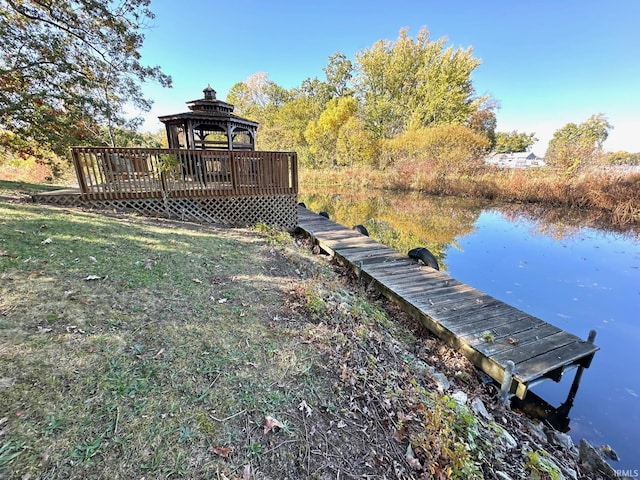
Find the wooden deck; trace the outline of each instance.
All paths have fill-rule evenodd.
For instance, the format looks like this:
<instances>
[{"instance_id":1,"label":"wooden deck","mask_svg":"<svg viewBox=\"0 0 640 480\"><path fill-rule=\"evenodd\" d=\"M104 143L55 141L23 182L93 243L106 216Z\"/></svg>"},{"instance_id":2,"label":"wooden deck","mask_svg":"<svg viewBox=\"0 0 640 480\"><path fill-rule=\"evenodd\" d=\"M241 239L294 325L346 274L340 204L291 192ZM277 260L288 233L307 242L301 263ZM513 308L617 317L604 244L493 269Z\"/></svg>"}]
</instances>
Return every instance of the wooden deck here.
<instances>
[{"instance_id":1,"label":"wooden deck","mask_svg":"<svg viewBox=\"0 0 640 480\"><path fill-rule=\"evenodd\" d=\"M71 151L83 200L115 200L165 198L235 198L243 196L257 196L296 195L298 186L297 155L292 152L237 151L169 149L137 148L72 147Z\"/></svg>"},{"instance_id":2,"label":"wooden deck","mask_svg":"<svg viewBox=\"0 0 640 480\"><path fill-rule=\"evenodd\" d=\"M296 208L298 181L296 152L235 151L137 148L72 147L71 151L78 180L79 189L72 191L48 192L32 195L35 202L64 206L83 206L91 208L119 209L137 212L141 214L201 222L211 222L234 226L249 226L261 222L291 230L298 224Z\"/></svg>"},{"instance_id":3,"label":"wooden deck","mask_svg":"<svg viewBox=\"0 0 640 480\"><path fill-rule=\"evenodd\" d=\"M420 320L431 331L467 356L477 367L502 384L508 394L524 399L530 386L546 378L558 381L566 370L576 367L587 368L599 348L595 345L494 298L441 272L425 266L370 238L308 210L298 205L298 225L324 250L342 260L365 281L372 284L388 298L398 303L409 313ZM514 366L512 379L504 384L505 372Z\"/></svg>"}]
</instances>

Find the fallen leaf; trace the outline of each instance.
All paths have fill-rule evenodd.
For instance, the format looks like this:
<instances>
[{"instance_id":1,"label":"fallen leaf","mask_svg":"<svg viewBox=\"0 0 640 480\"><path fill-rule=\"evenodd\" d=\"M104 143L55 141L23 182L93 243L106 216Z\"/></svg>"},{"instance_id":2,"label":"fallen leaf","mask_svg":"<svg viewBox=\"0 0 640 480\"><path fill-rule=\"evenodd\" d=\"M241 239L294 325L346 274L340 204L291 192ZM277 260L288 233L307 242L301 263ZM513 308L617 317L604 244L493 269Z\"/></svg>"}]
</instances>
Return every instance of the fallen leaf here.
<instances>
[{"instance_id":1,"label":"fallen leaf","mask_svg":"<svg viewBox=\"0 0 640 480\"><path fill-rule=\"evenodd\" d=\"M229 446L225 447L213 445L214 446L211 446L209 450L213 453L224 458L228 458L229 454L234 450L234 446Z\"/></svg>"},{"instance_id":2,"label":"fallen leaf","mask_svg":"<svg viewBox=\"0 0 640 480\"><path fill-rule=\"evenodd\" d=\"M415 456L411 445L409 442L405 455L405 457L410 466L416 470L418 470L422 469L422 466L418 459Z\"/></svg>"},{"instance_id":3,"label":"fallen leaf","mask_svg":"<svg viewBox=\"0 0 640 480\"><path fill-rule=\"evenodd\" d=\"M101 277L96 275L88 275L85 279L86 281L90 281L99 280L101 279Z\"/></svg>"},{"instance_id":4,"label":"fallen leaf","mask_svg":"<svg viewBox=\"0 0 640 480\"><path fill-rule=\"evenodd\" d=\"M309 407L305 400L302 400L299 405L299 410L303 411L305 412L307 417L311 416L312 412L312 411L311 407Z\"/></svg>"},{"instance_id":5,"label":"fallen leaf","mask_svg":"<svg viewBox=\"0 0 640 480\"><path fill-rule=\"evenodd\" d=\"M0 425L1 425L7 422L9 418L7 417L3 417L1 418L0 419Z\"/></svg>"},{"instance_id":6,"label":"fallen leaf","mask_svg":"<svg viewBox=\"0 0 640 480\"><path fill-rule=\"evenodd\" d=\"M194 281L192 282L199 284L203 283L202 282L202 281L196 278L192 280Z\"/></svg>"},{"instance_id":7,"label":"fallen leaf","mask_svg":"<svg viewBox=\"0 0 640 480\"><path fill-rule=\"evenodd\" d=\"M393 436L394 440L395 440L400 443L404 441L406 434L406 430L403 426L402 428L395 429Z\"/></svg>"},{"instance_id":8,"label":"fallen leaf","mask_svg":"<svg viewBox=\"0 0 640 480\"><path fill-rule=\"evenodd\" d=\"M43 326L38 326L38 329L39 333L48 333L52 331L52 328L42 327Z\"/></svg>"},{"instance_id":9,"label":"fallen leaf","mask_svg":"<svg viewBox=\"0 0 640 480\"><path fill-rule=\"evenodd\" d=\"M70 325L66 327L67 334L68 333L78 333L85 334L86 332L75 325Z\"/></svg>"},{"instance_id":10,"label":"fallen leaf","mask_svg":"<svg viewBox=\"0 0 640 480\"><path fill-rule=\"evenodd\" d=\"M157 360L161 358L162 358L163 355L165 350L164 348L161 348L155 355L153 358Z\"/></svg>"},{"instance_id":11,"label":"fallen leaf","mask_svg":"<svg viewBox=\"0 0 640 480\"><path fill-rule=\"evenodd\" d=\"M47 238L40 243L42 244L48 244L52 243L52 239L51 238Z\"/></svg>"},{"instance_id":12,"label":"fallen leaf","mask_svg":"<svg viewBox=\"0 0 640 480\"><path fill-rule=\"evenodd\" d=\"M265 435L271 431L273 429L277 427L281 429L285 426L281 422L274 418L270 416L265 416L265 420L264 433Z\"/></svg>"}]
</instances>

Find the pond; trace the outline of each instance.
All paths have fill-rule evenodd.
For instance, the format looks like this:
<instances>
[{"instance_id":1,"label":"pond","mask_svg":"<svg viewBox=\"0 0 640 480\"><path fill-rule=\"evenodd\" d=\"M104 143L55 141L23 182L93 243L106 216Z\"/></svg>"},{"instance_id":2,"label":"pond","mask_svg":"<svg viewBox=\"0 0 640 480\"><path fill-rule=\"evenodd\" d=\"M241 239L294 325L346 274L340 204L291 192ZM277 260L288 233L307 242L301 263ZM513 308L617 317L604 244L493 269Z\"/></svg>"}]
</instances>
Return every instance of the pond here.
<instances>
[{"instance_id":1,"label":"pond","mask_svg":"<svg viewBox=\"0 0 640 480\"><path fill-rule=\"evenodd\" d=\"M404 194L340 192L329 193L307 192L300 193L299 198L312 212L327 211L332 220L350 227L360 223L367 228L371 237L404 253L417 246L427 247L438 259L441 269L448 271L451 276L518 308L585 339L590 330L597 330L596 344L601 348L586 371L569 416L569 433L577 444L582 437L594 445L610 444L619 455L620 461L611 463L615 469L640 469L640 371L634 352L640 345L640 235L638 231L616 231L588 215L558 210L532 210L523 206L480 204L478 200L456 199ZM571 370L559 384L548 380L533 388L534 392L557 408L567 397L575 373Z\"/></svg>"}]
</instances>

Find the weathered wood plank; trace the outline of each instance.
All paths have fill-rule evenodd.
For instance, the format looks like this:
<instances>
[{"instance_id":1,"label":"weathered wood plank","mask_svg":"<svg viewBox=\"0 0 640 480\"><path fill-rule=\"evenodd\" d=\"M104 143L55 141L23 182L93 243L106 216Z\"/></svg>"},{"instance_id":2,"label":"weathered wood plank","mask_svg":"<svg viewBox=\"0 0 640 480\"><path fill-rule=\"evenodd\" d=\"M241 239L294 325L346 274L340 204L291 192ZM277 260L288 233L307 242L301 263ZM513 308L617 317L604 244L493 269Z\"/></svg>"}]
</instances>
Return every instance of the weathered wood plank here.
<instances>
[{"instance_id":1,"label":"weathered wood plank","mask_svg":"<svg viewBox=\"0 0 640 480\"><path fill-rule=\"evenodd\" d=\"M391 257L395 261L391 262L389 266L393 266L393 270L389 271L391 275L392 274L397 274L397 275L416 272L425 271L422 267L413 260L405 256L397 256L397 254ZM383 269L383 266L379 264L374 264L366 268L367 272L371 274L376 274Z\"/></svg>"},{"instance_id":2,"label":"weathered wood plank","mask_svg":"<svg viewBox=\"0 0 640 480\"><path fill-rule=\"evenodd\" d=\"M438 292L442 290L442 295L446 294L445 289L455 289L451 291L463 291L469 288L474 288L460 282L449 280L444 280L435 278L427 281L407 282L400 283L392 282L387 285L391 288L393 288L404 295L409 296L415 293L423 293Z\"/></svg>"},{"instance_id":3,"label":"weathered wood plank","mask_svg":"<svg viewBox=\"0 0 640 480\"><path fill-rule=\"evenodd\" d=\"M504 363L509 360L517 364L539 356L542 354L555 350L570 344L576 342L576 338L574 335L561 331L545 337L540 338L536 341L525 344L516 349L508 350L492 355L492 358L499 363Z\"/></svg>"},{"instance_id":4,"label":"weathered wood plank","mask_svg":"<svg viewBox=\"0 0 640 480\"><path fill-rule=\"evenodd\" d=\"M491 341L484 340L481 335L477 335L472 340L468 337L461 337L474 347L486 355L497 359L497 354L516 350L554 334L562 332L559 328L549 324L544 324L543 326L526 330L521 332L517 332L510 335L499 338L495 338Z\"/></svg>"},{"instance_id":5,"label":"weathered wood plank","mask_svg":"<svg viewBox=\"0 0 640 480\"><path fill-rule=\"evenodd\" d=\"M573 364L585 362L587 366L598 347L585 341L577 341L554 350L547 352L516 365L516 371L519 379L525 382L530 382L544 376L549 373L559 369Z\"/></svg>"}]
</instances>

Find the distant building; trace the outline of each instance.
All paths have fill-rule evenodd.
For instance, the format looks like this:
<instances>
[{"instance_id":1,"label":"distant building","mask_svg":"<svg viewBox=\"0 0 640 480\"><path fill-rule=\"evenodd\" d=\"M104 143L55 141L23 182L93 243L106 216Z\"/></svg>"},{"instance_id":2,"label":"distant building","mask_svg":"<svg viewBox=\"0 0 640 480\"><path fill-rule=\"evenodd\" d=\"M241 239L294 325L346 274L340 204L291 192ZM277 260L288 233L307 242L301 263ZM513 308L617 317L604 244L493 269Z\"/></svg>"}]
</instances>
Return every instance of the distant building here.
<instances>
[{"instance_id":1,"label":"distant building","mask_svg":"<svg viewBox=\"0 0 640 480\"><path fill-rule=\"evenodd\" d=\"M493 153L485 158L485 164L496 166L502 168L529 168L545 166L546 164L543 158L537 157L533 152L518 152L514 153Z\"/></svg>"}]
</instances>

